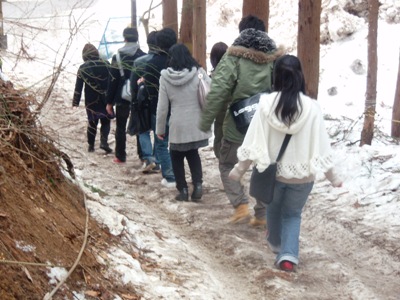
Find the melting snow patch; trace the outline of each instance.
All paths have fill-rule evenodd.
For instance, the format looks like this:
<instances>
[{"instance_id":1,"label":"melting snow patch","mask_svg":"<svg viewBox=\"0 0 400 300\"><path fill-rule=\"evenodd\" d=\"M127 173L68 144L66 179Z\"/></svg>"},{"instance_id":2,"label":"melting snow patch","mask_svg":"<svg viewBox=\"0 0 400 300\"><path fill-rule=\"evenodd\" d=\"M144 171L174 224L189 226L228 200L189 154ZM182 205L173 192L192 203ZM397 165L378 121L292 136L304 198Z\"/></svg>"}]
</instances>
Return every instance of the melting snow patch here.
<instances>
[{"instance_id":1,"label":"melting snow patch","mask_svg":"<svg viewBox=\"0 0 400 300\"><path fill-rule=\"evenodd\" d=\"M57 267L52 267L54 268L49 268L49 272L47 274L50 279L49 283L54 285L56 284L67 277L68 272L65 268Z\"/></svg>"},{"instance_id":2,"label":"melting snow patch","mask_svg":"<svg viewBox=\"0 0 400 300\"><path fill-rule=\"evenodd\" d=\"M145 283L147 280L147 276L142 270L139 262L130 255L122 250L117 248L113 248L115 249L110 249L110 253L109 257L111 261L109 262L111 267L110 270L116 271L124 284L130 283L134 285L139 285Z\"/></svg>"},{"instance_id":3,"label":"melting snow patch","mask_svg":"<svg viewBox=\"0 0 400 300\"><path fill-rule=\"evenodd\" d=\"M36 247L31 245L27 245L24 241L16 241L16 247L24 252L33 252L36 248Z\"/></svg>"}]
</instances>

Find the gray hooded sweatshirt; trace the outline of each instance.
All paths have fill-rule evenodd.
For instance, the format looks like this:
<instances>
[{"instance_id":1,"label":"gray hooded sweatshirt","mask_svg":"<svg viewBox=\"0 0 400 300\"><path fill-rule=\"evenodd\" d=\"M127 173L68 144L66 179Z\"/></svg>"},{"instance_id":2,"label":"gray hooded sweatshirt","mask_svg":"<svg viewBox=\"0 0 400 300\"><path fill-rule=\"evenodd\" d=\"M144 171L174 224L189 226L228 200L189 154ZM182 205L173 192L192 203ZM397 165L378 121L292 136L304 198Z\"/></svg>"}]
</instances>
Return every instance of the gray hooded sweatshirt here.
<instances>
[{"instance_id":1,"label":"gray hooded sweatshirt","mask_svg":"<svg viewBox=\"0 0 400 300\"><path fill-rule=\"evenodd\" d=\"M199 130L198 125L200 120L201 110L197 96L197 91L199 83L198 72L202 73L207 82L211 82L210 78L202 68L193 67L191 70L185 69L181 71L176 71L171 68L168 68L161 71L159 94L158 105L157 109L156 134L161 135L165 133L169 109L169 104L171 113L169 121L169 142L173 144L178 144L191 143L208 139L211 135L211 131L203 132Z\"/></svg>"}]
</instances>

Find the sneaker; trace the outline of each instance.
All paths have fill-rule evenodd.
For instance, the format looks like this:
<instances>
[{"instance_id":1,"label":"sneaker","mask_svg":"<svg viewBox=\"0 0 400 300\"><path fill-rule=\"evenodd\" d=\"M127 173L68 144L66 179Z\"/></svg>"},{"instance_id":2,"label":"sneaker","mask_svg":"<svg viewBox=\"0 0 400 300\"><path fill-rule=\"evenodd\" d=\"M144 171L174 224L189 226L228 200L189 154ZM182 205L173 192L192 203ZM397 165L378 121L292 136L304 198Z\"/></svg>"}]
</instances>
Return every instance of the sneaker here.
<instances>
[{"instance_id":1,"label":"sneaker","mask_svg":"<svg viewBox=\"0 0 400 300\"><path fill-rule=\"evenodd\" d=\"M93 145L89 145L88 148L88 152L94 152L95 150Z\"/></svg>"},{"instance_id":2,"label":"sneaker","mask_svg":"<svg viewBox=\"0 0 400 300\"><path fill-rule=\"evenodd\" d=\"M294 270L294 264L292 262L288 261L282 261L279 265L280 269L284 271L291 272Z\"/></svg>"},{"instance_id":3,"label":"sneaker","mask_svg":"<svg viewBox=\"0 0 400 300\"><path fill-rule=\"evenodd\" d=\"M142 171L142 173L147 174L151 172L149 171L152 171L156 166L157 165L153 162L150 162L146 161L143 166Z\"/></svg>"},{"instance_id":4,"label":"sneaker","mask_svg":"<svg viewBox=\"0 0 400 300\"><path fill-rule=\"evenodd\" d=\"M265 227L266 225L266 219L262 218L264 219L255 218L257 217L252 217L249 223L251 226L256 227Z\"/></svg>"},{"instance_id":5,"label":"sneaker","mask_svg":"<svg viewBox=\"0 0 400 300\"><path fill-rule=\"evenodd\" d=\"M115 157L113 160L113 162L117 164L122 164L126 162L119 159L120 158Z\"/></svg>"},{"instance_id":6,"label":"sneaker","mask_svg":"<svg viewBox=\"0 0 400 300\"><path fill-rule=\"evenodd\" d=\"M176 183L175 181L173 182L168 182L164 177L161 182L161 184L165 187L170 188L174 188L176 187Z\"/></svg>"}]
</instances>

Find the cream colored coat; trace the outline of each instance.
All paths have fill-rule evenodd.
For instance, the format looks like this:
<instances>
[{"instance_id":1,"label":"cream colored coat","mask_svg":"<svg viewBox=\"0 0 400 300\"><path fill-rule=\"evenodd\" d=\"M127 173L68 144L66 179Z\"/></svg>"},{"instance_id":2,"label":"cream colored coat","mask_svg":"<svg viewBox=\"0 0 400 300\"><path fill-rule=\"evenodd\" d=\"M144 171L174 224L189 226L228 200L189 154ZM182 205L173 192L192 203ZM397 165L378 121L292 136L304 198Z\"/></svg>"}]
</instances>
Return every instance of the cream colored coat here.
<instances>
[{"instance_id":1,"label":"cream colored coat","mask_svg":"<svg viewBox=\"0 0 400 300\"><path fill-rule=\"evenodd\" d=\"M313 181L315 176L318 172L322 172L326 174L327 178L335 185L339 184L340 180L333 171L333 162L332 151L329 139L324 123L323 116L318 102L310 98L303 94L300 95L302 106L302 112L293 124L289 128L279 120L274 111L279 99L279 94L276 92L269 94L265 94L261 96L258 108L252 120L243 142L237 153L239 161L243 162L236 167L243 169L247 169L252 161L256 166L258 171L262 172L273 162L275 162L282 143L286 134L293 134L281 161L278 163L277 180L292 183Z\"/></svg>"}]
</instances>

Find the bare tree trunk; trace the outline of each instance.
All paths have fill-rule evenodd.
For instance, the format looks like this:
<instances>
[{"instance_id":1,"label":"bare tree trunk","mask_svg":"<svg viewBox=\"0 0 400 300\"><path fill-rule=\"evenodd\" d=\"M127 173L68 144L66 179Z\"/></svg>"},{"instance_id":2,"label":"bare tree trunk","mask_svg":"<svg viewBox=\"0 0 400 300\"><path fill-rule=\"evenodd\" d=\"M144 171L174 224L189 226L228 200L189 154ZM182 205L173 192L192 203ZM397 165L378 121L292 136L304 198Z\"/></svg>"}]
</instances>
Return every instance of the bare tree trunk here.
<instances>
[{"instance_id":1,"label":"bare tree trunk","mask_svg":"<svg viewBox=\"0 0 400 300\"><path fill-rule=\"evenodd\" d=\"M131 0L131 24L132 28L137 28L137 15L136 4L136 0Z\"/></svg>"},{"instance_id":2,"label":"bare tree trunk","mask_svg":"<svg viewBox=\"0 0 400 300\"><path fill-rule=\"evenodd\" d=\"M369 11L368 22L369 22L368 29L368 61L367 84L366 96L365 103L364 122L363 129L361 133L361 137L360 146L363 146L365 144L371 145L373 137L374 122L375 118L376 108L376 97L377 93L376 89L377 85L377 38L378 20L379 4L378 0L368 0Z\"/></svg>"},{"instance_id":3,"label":"bare tree trunk","mask_svg":"<svg viewBox=\"0 0 400 300\"><path fill-rule=\"evenodd\" d=\"M392 122L391 133L392 137L394 137L399 138L400 136L400 54L399 57L399 64L397 82L395 95L393 108L392 115Z\"/></svg>"},{"instance_id":4,"label":"bare tree trunk","mask_svg":"<svg viewBox=\"0 0 400 300\"><path fill-rule=\"evenodd\" d=\"M193 3L194 4L193 9L193 56L204 69L206 69L206 0L194 0Z\"/></svg>"},{"instance_id":5,"label":"bare tree trunk","mask_svg":"<svg viewBox=\"0 0 400 300\"><path fill-rule=\"evenodd\" d=\"M298 25L298 44L297 48L298 56L302 64L306 85L306 94L317 100L318 95L319 75L320 49L320 24L321 4L321 0L314 1L312 0L299 0Z\"/></svg>"},{"instance_id":6,"label":"bare tree trunk","mask_svg":"<svg viewBox=\"0 0 400 300\"><path fill-rule=\"evenodd\" d=\"M7 49L7 37L8 36L4 35L3 13L3 9L2 4L3 6L3 0L0 0L0 49Z\"/></svg>"},{"instance_id":7,"label":"bare tree trunk","mask_svg":"<svg viewBox=\"0 0 400 300\"><path fill-rule=\"evenodd\" d=\"M163 27L165 28L169 28L173 29L176 33L178 36L178 23L177 4L177 0L163 0Z\"/></svg>"},{"instance_id":8,"label":"bare tree trunk","mask_svg":"<svg viewBox=\"0 0 400 300\"><path fill-rule=\"evenodd\" d=\"M242 16L244 17L251 14L252 15L256 16L264 21L266 29L266 31L268 31L269 11L269 0L243 0L242 12Z\"/></svg>"},{"instance_id":9,"label":"bare tree trunk","mask_svg":"<svg viewBox=\"0 0 400 300\"><path fill-rule=\"evenodd\" d=\"M180 42L181 42L187 46L191 52L192 54L193 52L193 43L192 39L193 35L192 36L193 30L193 0L183 0L182 9L181 19L180 32Z\"/></svg>"}]
</instances>

